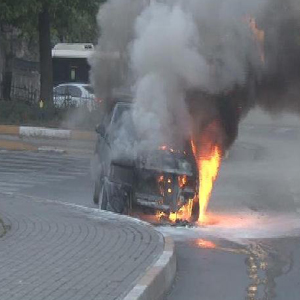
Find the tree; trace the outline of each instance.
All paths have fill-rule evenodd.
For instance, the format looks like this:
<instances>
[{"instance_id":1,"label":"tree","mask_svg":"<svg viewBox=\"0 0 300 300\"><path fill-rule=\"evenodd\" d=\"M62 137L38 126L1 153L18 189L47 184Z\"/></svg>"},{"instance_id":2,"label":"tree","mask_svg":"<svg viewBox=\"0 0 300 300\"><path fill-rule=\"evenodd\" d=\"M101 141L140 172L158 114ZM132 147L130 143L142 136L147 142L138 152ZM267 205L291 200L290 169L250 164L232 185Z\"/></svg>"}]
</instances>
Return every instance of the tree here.
<instances>
[{"instance_id":1,"label":"tree","mask_svg":"<svg viewBox=\"0 0 300 300\"><path fill-rule=\"evenodd\" d=\"M59 38L71 40L75 35L77 40L78 38L76 31L80 26L80 22L84 21L86 25L90 19L91 24L95 24L96 14L100 4L103 0L15 0L1 0L0 5L0 25L4 25L8 24L20 29L24 35L30 35L38 31L39 42L41 85L40 98L51 105L52 101L52 94L53 86L52 71L51 38L55 35ZM87 30L93 31L96 26L94 28L87 26ZM92 35L86 34L90 37Z\"/></svg>"}]
</instances>

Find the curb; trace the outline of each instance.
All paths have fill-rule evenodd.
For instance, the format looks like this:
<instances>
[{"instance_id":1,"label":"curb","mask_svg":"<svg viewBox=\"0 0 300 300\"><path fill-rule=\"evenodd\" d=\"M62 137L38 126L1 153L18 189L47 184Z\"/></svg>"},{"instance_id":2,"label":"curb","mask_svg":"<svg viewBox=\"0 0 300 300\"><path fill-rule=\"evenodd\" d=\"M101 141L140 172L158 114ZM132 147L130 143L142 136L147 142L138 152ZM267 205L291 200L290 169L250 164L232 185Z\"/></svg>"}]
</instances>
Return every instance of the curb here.
<instances>
[{"instance_id":1,"label":"curb","mask_svg":"<svg viewBox=\"0 0 300 300\"><path fill-rule=\"evenodd\" d=\"M37 151L42 152L50 152L62 154L67 153L67 151L68 150L55 147L45 146L40 146L42 147L38 147L37 150Z\"/></svg>"},{"instance_id":2,"label":"curb","mask_svg":"<svg viewBox=\"0 0 300 300\"><path fill-rule=\"evenodd\" d=\"M82 154L93 154L93 151L88 151L88 150L69 148L71 147L65 148L61 148L53 146L40 146L28 143L28 142L19 141L5 140L0 138L0 152L1 150L10 151L34 151L48 153L67 154L65 153Z\"/></svg>"},{"instance_id":3,"label":"curb","mask_svg":"<svg viewBox=\"0 0 300 300\"><path fill-rule=\"evenodd\" d=\"M30 137L43 138L56 139L79 140L85 140L96 141L97 137L96 133L87 131L71 130L59 129L40 127L22 126L4 125L0 125L0 134L7 135L14 135L22 137Z\"/></svg>"},{"instance_id":4,"label":"curb","mask_svg":"<svg viewBox=\"0 0 300 300\"><path fill-rule=\"evenodd\" d=\"M20 141L1 140L0 140L0 149L11 150L29 151L38 151L38 147L35 146L31 144Z\"/></svg>"},{"instance_id":5,"label":"curb","mask_svg":"<svg viewBox=\"0 0 300 300\"><path fill-rule=\"evenodd\" d=\"M177 268L176 257L174 249L174 243L171 237L167 236L168 237L164 237L165 241L164 251L160 257L153 266L148 269L146 273L139 281L135 286L127 295L123 300L162 300L170 289L174 280Z\"/></svg>"}]
</instances>

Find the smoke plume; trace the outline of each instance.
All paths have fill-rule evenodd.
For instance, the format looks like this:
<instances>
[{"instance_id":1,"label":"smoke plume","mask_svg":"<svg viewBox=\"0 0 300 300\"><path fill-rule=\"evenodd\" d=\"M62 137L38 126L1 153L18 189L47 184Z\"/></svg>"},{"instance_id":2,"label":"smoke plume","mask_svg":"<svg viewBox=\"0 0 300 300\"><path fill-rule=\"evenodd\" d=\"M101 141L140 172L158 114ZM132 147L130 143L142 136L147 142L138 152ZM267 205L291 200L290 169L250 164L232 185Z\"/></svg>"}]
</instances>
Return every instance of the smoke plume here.
<instances>
[{"instance_id":1,"label":"smoke plume","mask_svg":"<svg viewBox=\"0 0 300 300\"><path fill-rule=\"evenodd\" d=\"M95 53L91 59L91 80L99 97L110 99L116 90L122 88L131 92L134 98L133 121L141 142L140 146L149 148L164 144L179 147L192 136L197 137L212 119L218 119L221 126L219 132L221 142L225 148L230 146L237 134L238 123L242 112L257 103L271 110L270 107L285 107L279 98L271 104L268 96L276 81L284 81L278 74L286 74L286 78L299 72L289 58L277 60L288 49L291 55L299 56L299 45L295 46L296 37L283 36L285 43L281 46L279 35L300 24L295 21L300 15L300 5L298 0L225 0L221 1L215 0L110 0L99 8L98 21L101 34ZM256 21L257 30L263 30L266 39L260 46L248 21ZM297 100L290 97L288 107L297 106ZM262 59L262 48L267 59ZM106 100L107 108L111 100ZM283 18L282 9L286 12ZM298 56L296 61L300 64Z\"/></svg>"}]
</instances>

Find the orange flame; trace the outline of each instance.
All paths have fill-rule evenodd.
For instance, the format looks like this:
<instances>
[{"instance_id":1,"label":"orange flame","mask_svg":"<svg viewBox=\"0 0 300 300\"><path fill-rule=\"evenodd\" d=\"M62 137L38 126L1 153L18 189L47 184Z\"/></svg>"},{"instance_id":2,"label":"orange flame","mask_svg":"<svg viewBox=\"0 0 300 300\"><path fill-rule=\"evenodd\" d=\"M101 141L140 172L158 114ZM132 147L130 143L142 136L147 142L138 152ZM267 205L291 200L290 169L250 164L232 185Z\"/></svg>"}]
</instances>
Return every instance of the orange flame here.
<instances>
[{"instance_id":1,"label":"orange flame","mask_svg":"<svg viewBox=\"0 0 300 300\"><path fill-rule=\"evenodd\" d=\"M251 30L257 43L258 50L260 55L261 62L265 64L264 42L265 44L265 32L262 30L258 29L257 24L255 18L248 16L244 20L248 23L249 27Z\"/></svg>"},{"instance_id":2,"label":"orange flame","mask_svg":"<svg viewBox=\"0 0 300 300\"><path fill-rule=\"evenodd\" d=\"M207 208L208 203L212 192L213 184L217 177L221 160L220 152L217 146L215 146L212 151L211 155L207 157L200 158L200 175L199 182L200 180L199 199L199 217L198 222L203 223L205 220L205 215Z\"/></svg>"},{"instance_id":3,"label":"orange flame","mask_svg":"<svg viewBox=\"0 0 300 300\"><path fill-rule=\"evenodd\" d=\"M180 208L178 212L174 213L170 213L169 218L170 221L172 222L176 222L176 220L181 220L190 221L192 215L193 201L195 200L191 199L190 199L187 204Z\"/></svg>"},{"instance_id":4,"label":"orange flame","mask_svg":"<svg viewBox=\"0 0 300 300\"><path fill-rule=\"evenodd\" d=\"M187 176L185 175L181 175L183 176L179 176L178 179L178 183L180 188L183 188L187 183Z\"/></svg>"},{"instance_id":5,"label":"orange flame","mask_svg":"<svg viewBox=\"0 0 300 300\"><path fill-rule=\"evenodd\" d=\"M177 211L179 212L172 212L169 214L166 213L161 211L156 212L156 218L159 220L163 219L168 220L173 223L174 223L178 220L189 221L191 220L193 204L194 199L190 199L187 204L186 204Z\"/></svg>"},{"instance_id":6,"label":"orange flame","mask_svg":"<svg viewBox=\"0 0 300 300\"><path fill-rule=\"evenodd\" d=\"M169 214L166 213L161 211L156 212L156 216L159 220L163 219L167 219L175 224L176 220L184 220L188 221L191 219L192 213L193 203L194 199L190 199L187 203L180 208L177 212L172 212ZM164 196L165 190L165 183L169 183L173 182L171 178L165 178L164 175L160 175L157 177L157 181L160 191L161 195ZM184 188L187 183L187 176L185 175L181 175L183 176L178 176L177 181L178 179L178 184L180 188ZM168 193L172 193L172 189L168 187L167 191Z\"/></svg>"},{"instance_id":7,"label":"orange flame","mask_svg":"<svg viewBox=\"0 0 300 300\"><path fill-rule=\"evenodd\" d=\"M219 146L212 146L212 142L208 138L213 130L217 126L217 122L212 122L207 128L207 130L201 138L201 146L206 145L199 150L192 139L191 142L192 150L196 160L199 173L199 192L198 196L199 206L199 211L198 222L203 224L206 220L206 212L214 183L217 177L221 161L221 150ZM190 221L192 216L193 204L195 199L190 199L187 204L181 207L178 212L171 212L169 215L160 211L156 215L158 219L167 218L172 222L176 222L176 220L183 220ZM183 175L178 177L178 183L181 188L185 186L187 182L187 176ZM158 184L164 183L165 177L162 175L158 177ZM160 150L166 150L167 146L161 146ZM168 192L172 192L170 189Z\"/></svg>"},{"instance_id":8,"label":"orange flame","mask_svg":"<svg viewBox=\"0 0 300 300\"><path fill-rule=\"evenodd\" d=\"M199 172L199 214L198 223L204 223L206 219L206 213L207 207L209 202L213 187L213 185L217 177L221 161L221 152L218 146L214 146L209 152L204 155L199 151L197 151L196 145L192 140L192 148L196 159Z\"/></svg>"}]
</instances>

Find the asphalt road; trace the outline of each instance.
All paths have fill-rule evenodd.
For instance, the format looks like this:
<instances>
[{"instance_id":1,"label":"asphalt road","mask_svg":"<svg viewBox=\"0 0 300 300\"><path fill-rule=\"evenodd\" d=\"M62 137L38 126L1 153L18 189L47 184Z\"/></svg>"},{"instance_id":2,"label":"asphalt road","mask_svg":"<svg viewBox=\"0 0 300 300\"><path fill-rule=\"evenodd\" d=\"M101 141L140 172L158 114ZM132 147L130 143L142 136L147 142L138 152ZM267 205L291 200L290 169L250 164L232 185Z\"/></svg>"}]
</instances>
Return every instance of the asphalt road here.
<instances>
[{"instance_id":1,"label":"asphalt road","mask_svg":"<svg viewBox=\"0 0 300 300\"><path fill-rule=\"evenodd\" d=\"M173 236L176 242L178 262L178 274L173 288L166 300L186 299L193 300L262 300L300 300L300 249L299 245L300 225L300 122L298 118L290 116L274 119L268 118L260 112L252 112L241 125L239 138L230 152L229 158L223 162L209 207L213 219L212 224L198 228L180 228L162 227L158 229ZM94 208L92 201L93 184L90 173L90 157L48 153L0 151L0 195L19 195L70 203Z\"/></svg>"},{"instance_id":2,"label":"asphalt road","mask_svg":"<svg viewBox=\"0 0 300 300\"><path fill-rule=\"evenodd\" d=\"M89 155L71 155L43 152L0 151L0 194L7 195L19 195L63 202L71 203L88 207L94 207L92 202L93 184L91 177L91 164Z\"/></svg>"},{"instance_id":3,"label":"asphalt road","mask_svg":"<svg viewBox=\"0 0 300 300\"><path fill-rule=\"evenodd\" d=\"M173 288L166 300L180 300L184 299L195 300L296 300L300 299L300 220L299 216L300 208L300 118L290 115L286 115L281 117L271 118L259 111L254 111L241 123L239 138L230 152L229 158L223 162L215 187L209 207L211 218L211 224L197 228L181 228L161 227L160 230L173 236L176 241L178 264L178 274Z\"/></svg>"},{"instance_id":4,"label":"asphalt road","mask_svg":"<svg viewBox=\"0 0 300 300\"><path fill-rule=\"evenodd\" d=\"M93 207L92 200L93 185L90 175L90 157L46 153L26 152L0 151L0 300L30 300L34 299L55 300L85 300L98 299L106 300L121 299L133 288L140 277L162 254L164 245L163 238L150 227L127 217L118 216L93 209L86 209L86 205Z\"/></svg>"}]
</instances>

